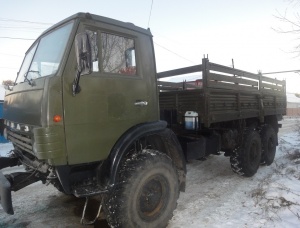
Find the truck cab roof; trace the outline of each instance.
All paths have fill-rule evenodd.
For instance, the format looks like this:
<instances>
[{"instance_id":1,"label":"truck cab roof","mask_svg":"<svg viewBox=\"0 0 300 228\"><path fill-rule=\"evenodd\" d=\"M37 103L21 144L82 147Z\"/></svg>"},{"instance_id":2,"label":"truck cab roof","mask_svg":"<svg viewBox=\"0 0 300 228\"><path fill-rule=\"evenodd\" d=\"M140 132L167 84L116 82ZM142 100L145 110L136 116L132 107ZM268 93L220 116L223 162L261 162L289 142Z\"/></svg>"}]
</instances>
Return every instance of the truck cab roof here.
<instances>
[{"instance_id":1,"label":"truck cab roof","mask_svg":"<svg viewBox=\"0 0 300 228\"><path fill-rule=\"evenodd\" d=\"M55 24L41 34L41 36L42 36L51 30L62 25L63 24L68 22L69 21L77 19L82 20L91 20L101 22L106 24L110 24L116 26L131 30L141 33L146 34L144 35L152 36L152 35L149 28L147 29L142 28L137 26L132 23L130 23L124 22L109 18L101 16L88 13L79 12Z\"/></svg>"}]
</instances>

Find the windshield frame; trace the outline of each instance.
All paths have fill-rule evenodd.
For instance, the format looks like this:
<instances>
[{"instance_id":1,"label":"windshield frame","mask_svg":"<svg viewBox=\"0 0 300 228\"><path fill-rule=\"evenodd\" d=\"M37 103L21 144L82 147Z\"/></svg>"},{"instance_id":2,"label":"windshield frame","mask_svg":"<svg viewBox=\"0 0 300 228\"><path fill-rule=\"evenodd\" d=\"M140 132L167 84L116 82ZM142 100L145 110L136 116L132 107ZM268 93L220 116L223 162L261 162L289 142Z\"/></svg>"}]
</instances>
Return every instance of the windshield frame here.
<instances>
[{"instance_id":1,"label":"windshield frame","mask_svg":"<svg viewBox=\"0 0 300 228\"><path fill-rule=\"evenodd\" d=\"M69 24L71 24L71 26L70 31L68 36L69 36L66 40L66 44L63 51L62 52L60 61L58 66L54 73L33 79L33 80L41 78L49 77L55 75L61 75L62 71L61 72L62 67L65 63L66 59L66 53L68 53L70 49L72 44L71 40L73 39L75 35L76 29L78 26L79 21L73 18L70 18L70 20L65 20L53 26L48 29L38 37L26 52L15 81L15 85L27 81L27 75L30 70L32 66L33 61L37 52L38 51L41 40L56 31ZM24 71L22 68L25 62L27 55L35 48L33 55L30 60L30 62L26 68L28 68ZM25 74L24 76L20 74L21 70L26 73Z\"/></svg>"}]
</instances>

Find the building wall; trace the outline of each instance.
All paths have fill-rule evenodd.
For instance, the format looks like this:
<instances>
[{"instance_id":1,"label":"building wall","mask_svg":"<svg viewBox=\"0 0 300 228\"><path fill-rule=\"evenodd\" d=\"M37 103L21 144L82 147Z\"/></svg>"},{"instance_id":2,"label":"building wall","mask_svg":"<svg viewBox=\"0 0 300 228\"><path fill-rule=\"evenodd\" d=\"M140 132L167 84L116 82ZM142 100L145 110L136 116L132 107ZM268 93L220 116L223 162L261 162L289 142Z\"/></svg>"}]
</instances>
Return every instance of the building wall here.
<instances>
[{"instance_id":1,"label":"building wall","mask_svg":"<svg viewBox=\"0 0 300 228\"><path fill-rule=\"evenodd\" d=\"M287 116L300 116L300 108L287 108Z\"/></svg>"},{"instance_id":2,"label":"building wall","mask_svg":"<svg viewBox=\"0 0 300 228\"><path fill-rule=\"evenodd\" d=\"M287 108L300 108L300 103L296 103L288 102L287 104Z\"/></svg>"},{"instance_id":3,"label":"building wall","mask_svg":"<svg viewBox=\"0 0 300 228\"><path fill-rule=\"evenodd\" d=\"M287 102L287 116L300 116L300 103L296 102Z\"/></svg>"}]
</instances>

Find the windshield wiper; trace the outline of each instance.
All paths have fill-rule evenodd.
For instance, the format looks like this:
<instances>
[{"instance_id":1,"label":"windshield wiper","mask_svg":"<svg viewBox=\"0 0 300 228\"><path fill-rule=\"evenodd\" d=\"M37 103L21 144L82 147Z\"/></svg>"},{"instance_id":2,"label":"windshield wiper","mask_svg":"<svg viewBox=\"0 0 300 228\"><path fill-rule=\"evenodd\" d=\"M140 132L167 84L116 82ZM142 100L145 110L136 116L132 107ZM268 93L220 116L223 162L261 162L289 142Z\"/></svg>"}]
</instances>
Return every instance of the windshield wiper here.
<instances>
[{"instance_id":1,"label":"windshield wiper","mask_svg":"<svg viewBox=\"0 0 300 228\"><path fill-rule=\"evenodd\" d=\"M24 74L24 82L27 81L29 85L34 86L36 85L33 80L34 79L28 79L28 73L31 73L29 72L34 73L38 73L39 77L41 77L40 72L39 71L29 70L28 72Z\"/></svg>"},{"instance_id":2,"label":"windshield wiper","mask_svg":"<svg viewBox=\"0 0 300 228\"><path fill-rule=\"evenodd\" d=\"M33 72L31 73L36 73L40 76L38 77L42 77L39 71L31 70L29 70L28 73Z\"/></svg>"}]
</instances>

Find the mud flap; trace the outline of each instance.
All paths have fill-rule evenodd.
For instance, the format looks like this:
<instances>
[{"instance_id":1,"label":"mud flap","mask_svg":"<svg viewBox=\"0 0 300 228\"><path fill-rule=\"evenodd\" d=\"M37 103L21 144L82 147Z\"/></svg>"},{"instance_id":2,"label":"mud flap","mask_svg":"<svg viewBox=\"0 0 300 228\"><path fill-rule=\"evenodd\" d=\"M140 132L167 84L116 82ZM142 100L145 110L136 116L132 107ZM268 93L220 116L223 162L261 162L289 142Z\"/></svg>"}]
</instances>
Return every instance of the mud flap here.
<instances>
[{"instance_id":1,"label":"mud flap","mask_svg":"<svg viewBox=\"0 0 300 228\"><path fill-rule=\"evenodd\" d=\"M9 181L7 179L0 170L0 203L2 206L5 212L12 215L14 214L12 203L11 190L11 185Z\"/></svg>"}]
</instances>

